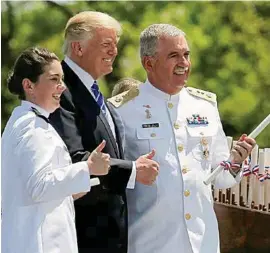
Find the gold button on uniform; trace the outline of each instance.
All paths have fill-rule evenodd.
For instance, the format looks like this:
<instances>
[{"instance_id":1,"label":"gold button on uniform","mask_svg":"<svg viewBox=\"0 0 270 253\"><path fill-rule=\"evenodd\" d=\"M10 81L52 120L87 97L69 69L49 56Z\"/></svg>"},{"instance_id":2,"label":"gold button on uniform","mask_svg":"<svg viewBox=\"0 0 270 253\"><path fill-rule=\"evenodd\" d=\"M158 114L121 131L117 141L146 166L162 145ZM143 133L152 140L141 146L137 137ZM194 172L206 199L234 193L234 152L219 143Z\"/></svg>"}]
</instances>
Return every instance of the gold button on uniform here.
<instances>
[{"instance_id":1,"label":"gold button on uniform","mask_svg":"<svg viewBox=\"0 0 270 253\"><path fill-rule=\"evenodd\" d=\"M179 125L176 121L174 124L174 128L177 129L181 128L180 127L180 123Z\"/></svg>"},{"instance_id":2,"label":"gold button on uniform","mask_svg":"<svg viewBox=\"0 0 270 253\"><path fill-rule=\"evenodd\" d=\"M183 166L182 171L183 174L186 174L188 172L188 168L185 166Z\"/></svg>"},{"instance_id":3,"label":"gold button on uniform","mask_svg":"<svg viewBox=\"0 0 270 253\"><path fill-rule=\"evenodd\" d=\"M187 220L191 219L191 215L188 213L185 214L185 219Z\"/></svg>"},{"instance_id":4,"label":"gold button on uniform","mask_svg":"<svg viewBox=\"0 0 270 253\"><path fill-rule=\"evenodd\" d=\"M168 108L171 108L169 109L173 108L173 104L172 103L168 103Z\"/></svg>"},{"instance_id":5,"label":"gold button on uniform","mask_svg":"<svg viewBox=\"0 0 270 253\"><path fill-rule=\"evenodd\" d=\"M181 145L177 145L179 146L177 147L179 152L182 152L184 148L184 146L180 144Z\"/></svg>"},{"instance_id":6,"label":"gold button on uniform","mask_svg":"<svg viewBox=\"0 0 270 253\"><path fill-rule=\"evenodd\" d=\"M184 192L184 196L187 197L190 195L190 191L189 190L185 190Z\"/></svg>"},{"instance_id":7,"label":"gold button on uniform","mask_svg":"<svg viewBox=\"0 0 270 253\"><path fill-rule=\"evenodd\" d=\"M151 137L156 137L156 134L155 133L151 133Z\"/></svg>"},{"instance_id":8,"label":"gold button on uniform","mask_svg":"<svg viewBox=\"0 0 270 253\"><path fill-rule=\"evenodd\" d=\"M116 97L115 100L115 102L121 102L122 100L122 98L118 97Z\"/></svg>"}]
</instances>

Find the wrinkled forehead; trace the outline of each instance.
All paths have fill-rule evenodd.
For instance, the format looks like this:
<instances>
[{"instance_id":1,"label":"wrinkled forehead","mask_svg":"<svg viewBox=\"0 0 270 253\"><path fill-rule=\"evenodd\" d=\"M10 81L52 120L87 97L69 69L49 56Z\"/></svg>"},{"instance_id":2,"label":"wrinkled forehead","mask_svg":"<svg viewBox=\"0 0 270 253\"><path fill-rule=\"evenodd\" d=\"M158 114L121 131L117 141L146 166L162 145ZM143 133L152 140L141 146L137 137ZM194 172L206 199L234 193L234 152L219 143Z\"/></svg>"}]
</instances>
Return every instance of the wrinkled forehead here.
<instances>
[{"instance_id":1,"label":"wrinkled forehead","mask_svg":"<svg viewBox=\"0 0 270 253\"><path fill-rule=\"evenodd\" d=\"M182 51L184 52L189 51L189 47L186 39L184 35L181 35L177 36L163 36L158 39L157 48L157 52L164 51Z\"/></svg>"}]
</instances>

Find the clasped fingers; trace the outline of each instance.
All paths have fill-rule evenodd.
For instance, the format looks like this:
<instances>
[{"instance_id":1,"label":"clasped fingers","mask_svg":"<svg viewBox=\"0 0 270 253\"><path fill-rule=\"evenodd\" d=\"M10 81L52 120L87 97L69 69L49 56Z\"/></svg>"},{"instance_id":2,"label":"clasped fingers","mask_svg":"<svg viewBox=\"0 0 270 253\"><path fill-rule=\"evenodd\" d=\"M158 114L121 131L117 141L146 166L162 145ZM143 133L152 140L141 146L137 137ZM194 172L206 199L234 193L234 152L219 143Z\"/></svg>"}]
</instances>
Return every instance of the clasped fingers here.
<instances>
[{"instance_id":1,"label":"clasped fingers","mask_svg":"<svg viewBox=\"0 0 270 253\"><path fill-rule=\"evenodd\" d=\"M247 137L242 141L237 141L236 145L233 147L232 152L231 151L233 157L233 161L236 163L242 163L250 154L252 150L255 146L256 145L256 141L253 138Z\"/></svg>"}]
</instances>

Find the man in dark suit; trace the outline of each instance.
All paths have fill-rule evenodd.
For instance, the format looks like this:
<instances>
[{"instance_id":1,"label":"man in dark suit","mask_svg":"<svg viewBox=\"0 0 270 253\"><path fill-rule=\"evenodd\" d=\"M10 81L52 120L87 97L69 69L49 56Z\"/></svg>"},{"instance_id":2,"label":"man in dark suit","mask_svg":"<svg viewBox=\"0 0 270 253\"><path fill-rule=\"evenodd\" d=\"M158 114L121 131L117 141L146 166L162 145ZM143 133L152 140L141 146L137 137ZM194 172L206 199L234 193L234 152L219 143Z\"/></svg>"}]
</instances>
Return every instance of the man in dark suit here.
<instances>
[{"instance_id":1,"label":"man in dark suit","mask_svg":"<svg viewBox=\"0 0 270 253\"><path fill-rule=\"evenodd\" d=\"M117 54L117 45L121 32L121 26L115 19L104 13L87 11L79 13L70 19L66 25L65 34L64 52L66 56L62 64L64 75L64 79L67 89L61 96L61 107L50 116L51 122L65 142L71 155L73 162L86 160L90 153L102 140L106 140L106 145L103 152L111 155L111 169L108 175L100 177L100 185L91 188L91 191L79 199L75 201L76 223L79 253L127 253L127 208L125 192L126 188L134 188L135 180L146 185L152 185L158 173L158 164L152 160L155 151L140 157L135 161L123 160L123 152L119 132L101 93L96 80L113 71L112 65Z\"/></svg>"}]
</instances>

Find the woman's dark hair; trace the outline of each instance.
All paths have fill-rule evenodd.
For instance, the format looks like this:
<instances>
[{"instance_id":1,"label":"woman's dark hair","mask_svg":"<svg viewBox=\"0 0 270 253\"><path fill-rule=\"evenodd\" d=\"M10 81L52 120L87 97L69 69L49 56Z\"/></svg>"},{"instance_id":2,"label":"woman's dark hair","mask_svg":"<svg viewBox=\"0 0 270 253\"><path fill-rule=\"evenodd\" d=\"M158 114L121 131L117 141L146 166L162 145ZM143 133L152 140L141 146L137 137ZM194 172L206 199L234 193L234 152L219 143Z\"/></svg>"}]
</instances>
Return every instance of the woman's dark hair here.
<instances>
[{"instance_id":1,"label":"woman's dark hair","mask_svg":"<svg viewBox=\"0 0 270 253\"><path fill-rule=\"evenodd\" d=\"M25 99L25 95L24 90L22 84L23 78L27 78L34 83L38 81L40 75L44 73L45 67L55 60L59 60L57 56L53 53L44 48L33 47L25 50L21 54L16 60L14 65L13 70L9 75L7 81L8 88L11 93L18 95L19 99Z\"/></svg>"}]
</instances>

